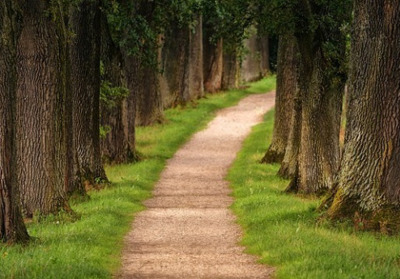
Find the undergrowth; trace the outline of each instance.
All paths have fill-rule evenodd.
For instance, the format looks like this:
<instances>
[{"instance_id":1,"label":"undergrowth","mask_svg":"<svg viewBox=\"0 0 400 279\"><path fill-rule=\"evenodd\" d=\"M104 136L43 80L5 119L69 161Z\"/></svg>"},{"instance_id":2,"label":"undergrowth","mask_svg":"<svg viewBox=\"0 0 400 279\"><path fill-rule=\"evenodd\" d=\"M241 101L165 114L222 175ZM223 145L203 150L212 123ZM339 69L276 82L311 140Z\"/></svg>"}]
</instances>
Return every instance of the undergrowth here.
<instances>
[{"instance_id":1,"label":"undergrowth","mask_svg":"<svg viewBox=\"0 0 400 279\"><path fill-rule=\"evenodd\" d=\"M38 223L34 222L27 224L29 233L34 239L26 246L5 246L0 244L0 278L63 278L111 278L120 266L120 256L123 245L123 237L129 230L135 214L144 208L141 202L150 197L153 186L158 179L167 159L171 158L176 151L192 134L205 126L213 117L216 110L236 104L240 99L249 94L266 92L274 88L276 80L273 77L251 84L249 88L211 95L183 108L170 109L165 112L166 123L137 129L137 149L142 154L143 160L135 164L112 166L106 168L107 175L112 183L99 191L91 191L89 200L81 199L71 200L72 208L80 218L73 222L61 214L57 216L51 216Z\"/></svg>"},{"instance_id":2,"label":"undergrowth","mask_svg":"<svg viewBox=\"0 0 400 279\"><path fill-rule=\"evenodd\" d=\"M316 222L318 215L315 210L320 201L316 199L308 199L282 193L289 181L284 180L276 176L280 165L267 165L259 163L270 143L273 129L273 111L265 115L265 122L254 127L252 133L245 142L241 151L229 172L228 177L234 192L235 201L233 209L237 215L245 233L242 243L247 247L247 252L261 256L261 262L277 268L275 276L282 279L287 278L328 279L332 278L345 279L400 278L400 237L389 237L367 232L359 232L350 224L338 224L334 226L327 223Z\"/></svg>"}]
</instances>

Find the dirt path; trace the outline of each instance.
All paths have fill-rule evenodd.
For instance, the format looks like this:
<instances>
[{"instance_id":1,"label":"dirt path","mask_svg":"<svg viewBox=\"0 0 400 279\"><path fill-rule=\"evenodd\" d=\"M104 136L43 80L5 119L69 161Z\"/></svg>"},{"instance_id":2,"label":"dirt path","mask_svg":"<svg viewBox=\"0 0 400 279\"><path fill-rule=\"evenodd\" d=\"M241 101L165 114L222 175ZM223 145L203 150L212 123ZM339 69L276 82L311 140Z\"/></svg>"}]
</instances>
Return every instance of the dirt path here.
<instances>
[{"instance_id":1,"label":"dirt path","mask_svg":"<svg viewBox=\"0 0 400 279\"><path fill-rule=\"evenodd\" d=\"M223 179L241 146L242 141L249 133L252 126L260 122L264 113L274 106L274 93L253 95L245 98L237 106L221 110L205 130L198 132L168 162L154 191L154 197L145 203L148 209L138 214L132 226L132 230L126 237L120 278L180 278L184 279L197 278L217 279L222 278L268 278L273 270L256 263L256 258L243 253L244 248L238 244L241 236L241 229L235 222L235 217L229 208L233 201L228 183Z\"/></svg>"}]
</instances>

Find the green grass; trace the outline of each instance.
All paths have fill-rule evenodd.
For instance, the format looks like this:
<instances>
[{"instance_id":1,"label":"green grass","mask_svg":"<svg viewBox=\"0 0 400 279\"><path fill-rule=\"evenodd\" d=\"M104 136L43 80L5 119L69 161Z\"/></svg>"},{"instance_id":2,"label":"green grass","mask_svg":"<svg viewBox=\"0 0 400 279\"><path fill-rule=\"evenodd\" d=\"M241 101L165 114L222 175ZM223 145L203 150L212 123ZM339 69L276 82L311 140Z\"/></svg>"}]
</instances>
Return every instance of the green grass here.
<instances>
[{"instance_id":1,"label":"green grass","mask_svg":"<svg viewBox=\"0 0 400 279\"><path fill-rule=\"evenodd\" d=\"M282 193L288 182L277 177L278 165L264 165L258 163L264 154L270 142L273 128L273 111L265 115L265 123L255 126L251 135L245 142L243 148L229 172L228 178L234 191L235 202L233 208L245 232L242 243L246 246L249 253L261 256L261 263L277 267L276 278L305 278L309 279L350 278L394 278L400 278L400 237L393 237L381 236L377 234L356 232L350 224L333 226L326 223L316 224L318 216L314 209L318 206L319 200L306 199Z\"/></svg>"},{"instance_id":2,"label":"green grass","mask_svg":"<svg viewBox=\"0 0 400 279\"><path fill-rule=\"evenodd\" d=\"M163 168L167 159L171 157L182 144L189 139L192 134L205 126L208 121L212 119L216 110L236 104L243 97L249 94L265 92L274 88L276 80L272 77L252 84L248 89L231 91L214 95L210 95L206 98L198 101L195 105L168 110L165 114L167 120L165 124L137 129L137 149L143 154L144 160L135 164L106 167L107 175L113 184L100 191L91 192L89 201L72 201L72 209L82 217L74 222L69 222L65 218L49 217L40 224L34 223L28 224L28 229L31 236L35 238L28 246L5 246L0 244L0 278L85 278L109 278L120 268L120 255L123 243L123 236L129 231L134 214L144 209L141 202L151 196L151 191Z\"/></svg>"}]
</instances>

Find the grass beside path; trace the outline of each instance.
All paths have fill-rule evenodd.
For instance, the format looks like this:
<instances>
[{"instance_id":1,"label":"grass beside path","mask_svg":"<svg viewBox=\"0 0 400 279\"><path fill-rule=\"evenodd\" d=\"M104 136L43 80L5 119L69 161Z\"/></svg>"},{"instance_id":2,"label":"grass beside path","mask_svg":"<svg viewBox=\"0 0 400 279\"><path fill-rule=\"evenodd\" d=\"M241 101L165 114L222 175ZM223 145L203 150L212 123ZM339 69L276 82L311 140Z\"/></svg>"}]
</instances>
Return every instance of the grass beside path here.
<instances>
[{"instance_id":1,"label":"grass beside path","mask_svg":"<svg viewBox=\"0 0 400 279\"><path fill-rule=\"evenodd\" d=\"M252 84L246 90L236 90L208 96L204 99L199 100L196 105L168 110L165 113L167 120L165 124L137 129L137 149L143 154L144 160L135 164L107 167L106 172L112 184L104 190L89 192L91 199L87 201L72 201L72 209L81 215L81 219L72 223L61 216L55 216L49 217L39 224L34 222L28 225L29 234L35 238L27 247L17 246L9 247L0 244L0 278L63 278L109 278L120 268L120 255L123 243L123 237L129 230L135 213L145 208L140 203L151 196L151 191L161 172L166 162L192 134L205 126L213 117L218 109L235 105L241 98L253 93L261 93L273 90L276 80L272 77Z\"/></svg>"},{"instance_id":2,"label":"grass beside path","mask_svg":"<svg viewBox=\"0 0 400 279\"><path fill-rule=\"evenodd\" d=\"M272 136L273 126L273 111L265 115L265 122L253 128L253 132L245 142L243 148L229 172L228 178L234 191L235 202L233 208L245 232L242 243L246 246L249 253L261 256L261 262L277 267L276 278L286 278L329 279L333 278L344 279L400 278L400 237L388 237L371 233L355 231L350 224L333 227L328 224L321 224L317 225L315 221L318 216L314 209L320 204L318 200L306 199L282 193L288 182L277 177L278 165L267 165L258 163L266 151Z\"/></svg>"}]
</instances>

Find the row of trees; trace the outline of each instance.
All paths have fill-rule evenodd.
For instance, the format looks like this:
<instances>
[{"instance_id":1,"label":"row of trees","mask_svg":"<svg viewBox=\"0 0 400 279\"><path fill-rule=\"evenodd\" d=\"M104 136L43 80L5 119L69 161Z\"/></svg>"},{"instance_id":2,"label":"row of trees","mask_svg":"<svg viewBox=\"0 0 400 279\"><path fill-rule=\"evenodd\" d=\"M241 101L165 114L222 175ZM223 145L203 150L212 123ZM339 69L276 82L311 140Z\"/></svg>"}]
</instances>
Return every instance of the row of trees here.
<instances>
[{"instance_id":1,"label":"row of trees","mask_svg":"<svg viewBox=\"0 0 400 279\"><path fill-rule=\"evenodd\" d=\"M400 227L400 40L400 0L375 1L371 0L332 1L303 0L299 1L269 1L264 4L265 11L275 11L275 17L266 22L266 26L273 26L279 33L276 118L272 143L262 161L268 163L277 162L282 164L278 174L291 180L287 192L326 196L320 209L326 210L325 217L332 219L352 218L357 226L389 233L398 231ZM340 142L342 122L346 122L344 140Z\"/></svg>"},{"instance_id":2,"label":"row of trees","mask_svg":"<svg viewBox=\"0 0 400 279\"><path fill-rule=\"evenodd\" d=\"M268 38L258 28L253 16L257 8L252 1L226 0L222 1L206 0L140 0L136 1L116 0L1 0L0 5L0 240L10 243L29 239L23 220L35 215L44 216L62 211L72 212L67 201L72 194L86 195L87 186L107 181L102 162L115 163L131 162L138 159L135 148L135 126L163 122L163 109L173 106L183 105L204 95L204 90L213 92L228 88L237 87L241 79L255 79L268 72ZM246 57L245 41L252 51Z\"/></svg>"}]
</instances>

